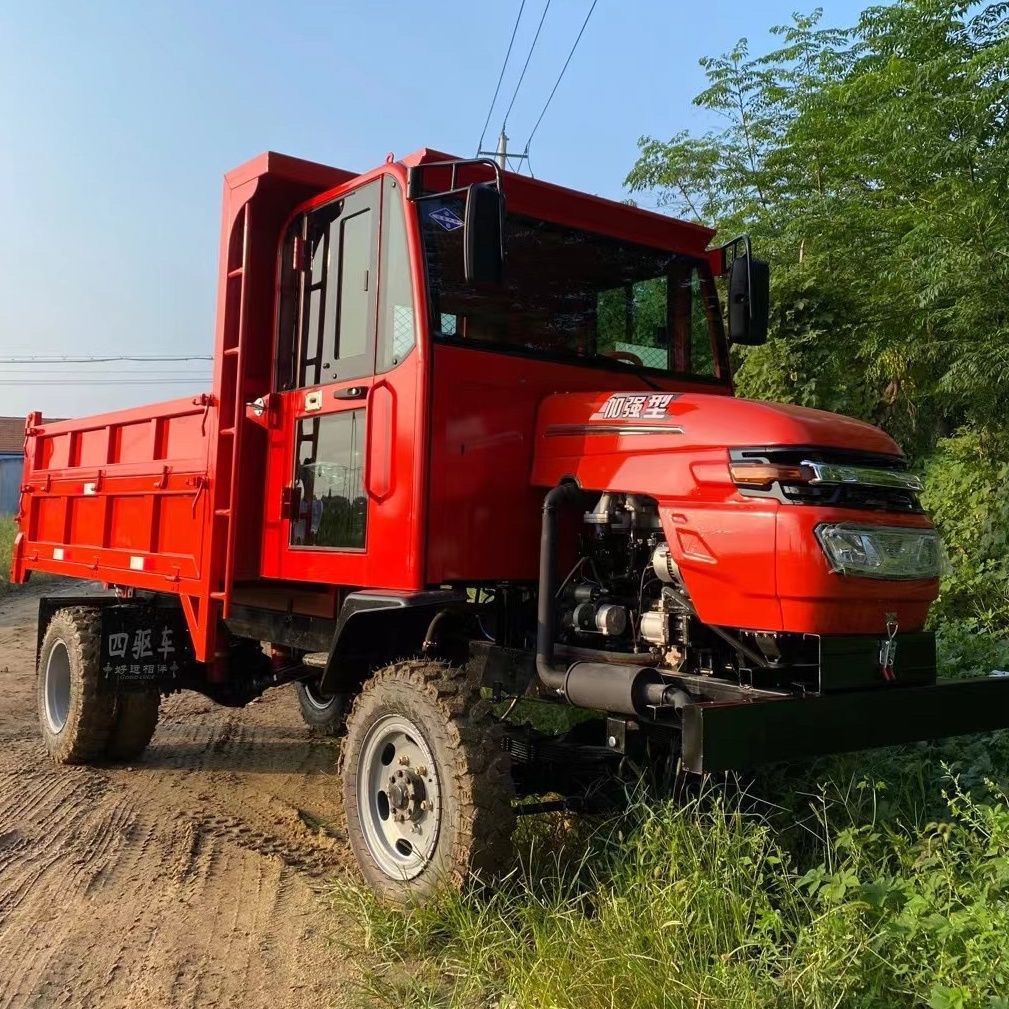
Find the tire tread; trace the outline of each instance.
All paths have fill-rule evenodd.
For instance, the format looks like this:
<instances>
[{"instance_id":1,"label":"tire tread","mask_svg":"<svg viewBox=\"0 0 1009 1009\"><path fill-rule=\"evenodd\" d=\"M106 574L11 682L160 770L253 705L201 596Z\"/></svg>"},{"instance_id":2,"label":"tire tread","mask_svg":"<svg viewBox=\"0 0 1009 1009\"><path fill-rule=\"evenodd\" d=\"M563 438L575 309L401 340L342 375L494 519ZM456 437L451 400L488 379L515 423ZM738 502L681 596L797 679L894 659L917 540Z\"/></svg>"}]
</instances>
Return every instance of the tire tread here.
<instances>
[{"instance_id":1,"label":"tire tread","mask_svg":"<svg viewBox=\"0 0 1009 1009\"><path fill-rule=\"evenodd\" d=\"M514 789L501 725L493 719L491 705L480 697L479 688L465 668L434 660L412 659L398 662L376 672L364 685L352 704L347 720L347 739L341 751L339 768L346 784L349 767L347 762L354 750L354 741L366 731L369 711L383 696L405 688L431 701L442 716L440 726L441 742L457 757L451 769L455 793L459 801L458 829L449 861L437 886L447 883L458 889L474 877L487 882L509 869L513 852L511 838L515 822L512 804ZM402 882L390 879L385 887L370 878L372 885L397 902L429 896L434 888L424 872L413 880ZM348 814L348 834L356 850L367 848L360 830ZM345 799L351 797L345 784Z\"/></svg>"},{"instance_id":2,"label":"tire tread","mask_svg":"<svg viewBox=\"0 0 1009 1009\"><path fill-rule=\"evenodd\" d=\"M116 699L114 722L109 737L106 751L109 758L116 761L132 760L140 757L150 743L158 723L160 707L160 696L157 690L146 690L141 692L122 693Z\"/></svg>"}]
</instances>

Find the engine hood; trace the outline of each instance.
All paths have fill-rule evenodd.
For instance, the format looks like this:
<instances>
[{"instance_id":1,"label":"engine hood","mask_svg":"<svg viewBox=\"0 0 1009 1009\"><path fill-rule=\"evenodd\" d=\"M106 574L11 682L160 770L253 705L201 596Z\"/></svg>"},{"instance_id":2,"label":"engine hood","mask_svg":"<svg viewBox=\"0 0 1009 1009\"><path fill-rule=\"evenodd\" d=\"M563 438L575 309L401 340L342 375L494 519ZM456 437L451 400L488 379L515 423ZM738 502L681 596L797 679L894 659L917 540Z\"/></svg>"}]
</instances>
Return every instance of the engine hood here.
<instances>
[{"instance_id":1,"label":"engine hood","mask_svg":"<svg viewBox=\"0 0 1009 1009\"><path fill-rule=\"evenodd\" d=\"M833 449L901 458L903 454L895 441L877 427L854 419L814 409L701 393L635 392L566 393L549 396L542 403L538 417L533 482L541 486L553 485L562 479L575 477L585 487L599 487L583 470L607 456L616 464L620 457L646 457L656 464L655 454L670 455L687 464L726 460L726 450L733 448L794 447ZM662 493L672 473L665 467L654 468L648 486L618 486L608 483L606 489ZM686 490L680 480L669 491Z\"/></svg>"},{"instance_id":2,"label":"engine hood","mask_svg":"<svg viewBox=\"0 0 1009 1009\"><path fill-rule=\"evenodd\" d=\"M729 466L731 448L794 448L902 459L899 447L887 434L865 423L820 411L693 392L678 393L636 392L553 394L542 403L538 418L533 470L533 485L546 488L571 478L586 490L642 495L655 499L665 540L699 618L709 625L814 634L884 634L889 613L904 630L920 630L938 590L937 580L907 581L842 576L833 571L815 533L820 524L849 522L930 529L930 519L919 511L853 508L834 502L799 504L779 499L774 493L747 495L733 482Z\"/></svg>"}]
</instances>

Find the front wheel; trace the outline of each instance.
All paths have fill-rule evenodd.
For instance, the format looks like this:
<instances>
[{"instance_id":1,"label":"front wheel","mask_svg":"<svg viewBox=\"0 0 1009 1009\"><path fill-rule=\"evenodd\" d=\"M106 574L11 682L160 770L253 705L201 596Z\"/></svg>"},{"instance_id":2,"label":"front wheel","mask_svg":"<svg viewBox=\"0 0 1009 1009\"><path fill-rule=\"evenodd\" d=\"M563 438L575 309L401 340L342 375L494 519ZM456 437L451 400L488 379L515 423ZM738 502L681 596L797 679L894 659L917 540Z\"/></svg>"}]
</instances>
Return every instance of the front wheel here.
<instances>
[{"instance_id":1,"label":"front wheel","mask_svg":"<svg viewBox=\"0 0 1009 1009\"><path fill-rule=\"evenodd\" d=\"M384 897L397 904L421 903L442 887L460 887L473 876L486 880L507 870L511 858L512 808L513 788L508 755L503 748L501 728L462 669L437 662L409 660L380 670L365 684L350 713L341 758L344 799L350 845L369 885Z\"/></svg>"},{"instance_id":2,"label":"front wheel","mask_svg":"<svg viewBox=\"0 0 1009 1009\"><path fill-rule=\"evenodd\" d=\"M312 682L299 681L296 685L299 708L303 720L315 734L327 736L336 736L341 734L345 726L350 697L344 693L327 694L321 691L317 681Z\"/></svg>"}]
</instances>

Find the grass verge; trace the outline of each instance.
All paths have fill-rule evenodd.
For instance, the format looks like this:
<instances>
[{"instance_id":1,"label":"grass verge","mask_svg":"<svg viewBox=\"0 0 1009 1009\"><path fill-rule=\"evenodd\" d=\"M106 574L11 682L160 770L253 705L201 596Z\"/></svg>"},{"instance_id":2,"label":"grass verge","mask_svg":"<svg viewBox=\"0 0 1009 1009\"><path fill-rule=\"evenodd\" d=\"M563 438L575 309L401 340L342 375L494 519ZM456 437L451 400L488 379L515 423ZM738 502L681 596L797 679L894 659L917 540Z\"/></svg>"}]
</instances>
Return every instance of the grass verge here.
<instances>
[{"instance_id":1,"label":"grass verge","mask_svg":"<svg viewBox=\"0 0 1009 1009\"><path fill-rule=\"evenodd\" d=\"M344 914L360 923L358 937L380 966L370 972L361 994L365 1005L450 1009L493 1006L508 1009L648 1009L658 1006L806 1009L850 1007L928 1007L932 1009L1009 1009L1009 808L1005 788L1009 766L1009 732L991 736L863 754L767 772L742 788L736 780L710 785L687 801L637 799L625 815L596 824L523 823L521 867L494 893L446 894L433 905L402 914L385 909L363 890L340 882L333 897Z\"/></svg>"},{"instance_id":2,"label":"grass verge","mask_svg":"<svg viewBox=\"0 0 1009 1009\"><path fill-rule=\"evenodd\" d=\"M0 596L10 587L9 579L10 571L11 553L16 532L16 524L12 518L0 517Z\"/></svg>"}]
</instances>

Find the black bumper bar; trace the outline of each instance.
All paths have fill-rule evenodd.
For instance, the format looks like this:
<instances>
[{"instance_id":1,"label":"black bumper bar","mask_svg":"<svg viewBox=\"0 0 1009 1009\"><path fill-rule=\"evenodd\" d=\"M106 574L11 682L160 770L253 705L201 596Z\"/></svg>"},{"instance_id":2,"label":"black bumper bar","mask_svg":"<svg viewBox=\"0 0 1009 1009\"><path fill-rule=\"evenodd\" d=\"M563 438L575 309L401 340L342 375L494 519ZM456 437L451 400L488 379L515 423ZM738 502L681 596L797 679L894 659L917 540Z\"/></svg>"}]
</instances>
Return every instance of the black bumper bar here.
<instances>
[{"instance_id":1,"label":"black bumper bar","mask_svg":"<svg viewBox=\"0 0 1009 1009\"><path fill-rule=\"evenodd\" d=\"M742 769L760 764L985 731L1009 727L1009 678L981 678L914 686L892 686L834 694L747 701L705 701L683 707L683 765L697 774Z\"/></svg>"}]
</instances>

